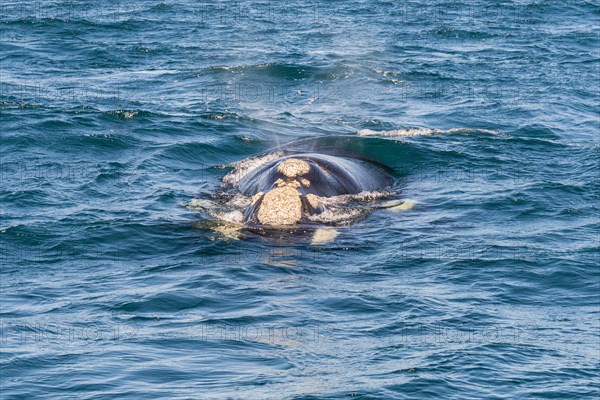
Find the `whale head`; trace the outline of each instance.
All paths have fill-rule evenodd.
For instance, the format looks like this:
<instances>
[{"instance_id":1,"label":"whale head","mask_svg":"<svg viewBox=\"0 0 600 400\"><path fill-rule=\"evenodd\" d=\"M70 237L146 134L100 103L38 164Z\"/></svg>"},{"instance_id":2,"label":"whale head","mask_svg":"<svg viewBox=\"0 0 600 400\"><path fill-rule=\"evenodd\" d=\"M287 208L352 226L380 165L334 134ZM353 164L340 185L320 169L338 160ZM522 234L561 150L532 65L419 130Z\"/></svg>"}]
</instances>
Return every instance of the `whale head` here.
<instances>
[{"instance_id":1,"label":"whale head","mask_svg":"<svg viewBox=\"0 0 600 400\"><path fill-rule=\"evenodd\" d=\"M311 167L306 161L295 158L288 158L278 164L277 171L281 177L274 182L273 188L265 193L261 192L253 196L251 205L246 212L247 219L254 219L259 223L263 225L274 226L281 226L297 224L305 214L314 212L318 206L317 196L310 194L304 194L298 189L304 189L310 187L310 181L303 177L311 171Z\"/></svg>"}]
</instances>

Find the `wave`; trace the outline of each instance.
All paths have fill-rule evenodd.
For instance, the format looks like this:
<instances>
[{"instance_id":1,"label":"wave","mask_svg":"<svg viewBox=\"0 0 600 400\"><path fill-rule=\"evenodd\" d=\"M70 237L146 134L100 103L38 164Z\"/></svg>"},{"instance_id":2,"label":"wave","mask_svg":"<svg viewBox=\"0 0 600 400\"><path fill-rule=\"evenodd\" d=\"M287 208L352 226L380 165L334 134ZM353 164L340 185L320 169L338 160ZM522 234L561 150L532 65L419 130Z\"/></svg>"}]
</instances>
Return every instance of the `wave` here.
<instances>
[{"instance_id":1,"label":"wave","mask_svg":"<svg viewBox=\"0 0 600 400\"><path fill-rule=\"evenodd\" d=\"M480 133L497 135L502 133L498 131L486 129L466 128L437 129L421 128L410 128L406 129L401 129L380 131L376 131L369 129L361 129L356 132L358 136L370 136L393 137L402 137L423 136L443 134L466 133Z\"/></svg>"}]
</instances>

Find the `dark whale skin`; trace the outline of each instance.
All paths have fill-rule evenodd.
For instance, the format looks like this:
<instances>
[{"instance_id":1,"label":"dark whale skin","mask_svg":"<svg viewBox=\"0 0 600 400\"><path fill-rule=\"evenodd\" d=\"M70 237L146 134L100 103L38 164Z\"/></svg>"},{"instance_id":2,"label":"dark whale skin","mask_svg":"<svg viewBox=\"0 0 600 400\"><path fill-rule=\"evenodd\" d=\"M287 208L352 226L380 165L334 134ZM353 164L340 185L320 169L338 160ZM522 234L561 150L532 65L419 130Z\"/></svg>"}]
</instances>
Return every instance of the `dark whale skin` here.
<instances>
[{"instance_id":1,"label":"dark whale skin","mask_svg":"<svg viewBox=\"0 0 600 400\"><path fill-rule=\"evenodd\" d=\"M252 196L260 192L266 192L276 187L275 182L279 179L287 180L277 169L280 163L290 158L300 159L308 163L311 171L299 178L307 179L311 184L307 187L303 186L298 189L303 196L310 193L318 196L327 197L350 194L356 194L366 191L380 190L393 184L393 178L380 166L365 160L312 153L300 153L287 155L268 162L243 177L238 184L239 191L246 196Z\"/></svg>"}]
</instances>

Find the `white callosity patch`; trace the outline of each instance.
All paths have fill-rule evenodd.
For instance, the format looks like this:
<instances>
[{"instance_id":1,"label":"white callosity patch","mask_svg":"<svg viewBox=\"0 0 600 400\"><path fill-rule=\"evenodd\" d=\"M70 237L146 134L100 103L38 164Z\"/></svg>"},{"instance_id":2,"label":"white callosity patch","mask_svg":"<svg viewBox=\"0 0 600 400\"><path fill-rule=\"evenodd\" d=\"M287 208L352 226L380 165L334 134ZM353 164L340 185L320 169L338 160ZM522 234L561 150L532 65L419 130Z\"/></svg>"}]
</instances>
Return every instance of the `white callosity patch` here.
<instances>
[{"instance_id":1,"label":"white callosity patch","mask_svg":"<svg viewBox=\"0 0 600 400\"><path fill-rule=\"evenodd\" d=\"M236 186L240 180L250 173L266 163L282 156L284 152L276 151L262 156L253 157L223 166L224 167L231 167L235 168L222 179L222 186Z\"/></svg>"},{"instance_id":2,"label":"white callosity patch","mask_svg":"<svg viewBox=\"0 0 600 400\"><path fill-rule=\"evenodd\" d=\"M264 194L264 192L260 192L251 197L251 204L254 205Z\"/></svg>"},{"instance_id":3,"label":"white callosity patch","mask_svg":"<svg viewBox=\"0 0 600 400\"><path fill-rule=\"evenodd\" d=\"M284 186L271 190L265 194L261 203L257 216L260 223L266 225L287 225L294 224L300 220L302 215L302 204L298 191L292 187L288 186Z\"/></svg>"},{"instance_id":4,"label":"white callosity patch","mask_svg":"<svg viewBox=\"0 0 600 400\"><path fill-rule=\"evenodd\" d=\"M289 178L295 178L306 174L310 171L310 167L308 163L302 160L297 159L293 158L290 158L281 163L278 167L278 171L280 172L285 176Z\"/></svg>"},{"instance_id":5,"label":"white callosity patch","mask_svg":"<svg viewBox=\"0 0 600 400\"><path fill-rule=\"evenodd\" d=\"M305 196L307 198L306 199L313 208L317 208L322 202L321 198L318 196L311 193L310 193Z\"/></svg>"},{"instance_id":6,"label":"white callosity patch","mask_svg":"<svg viewBox=\"0 0 600 400\"><path fill-rule=\"evenodd\" d=\"M362 136L400 137L423 136L430 135L460 133L473 133L496 134L500 134L500 132L486 129L462 128L454 128L445 130L441 129L415 128L410 128L408 129L402 129L382 131L376 131L368 129L364 129L357 131L357 135Z\"/></svg>"},{"instance_id":7,"label":"white callosity patch","mask_svg":"<svg viewBox=\"0 0 600 400\"><path fill-rule=\"evenodd\" d=\"M302 186L301 185L297 180L287 180L279 179L274 183L276 187L283 187L288 186L296 189Z\"/></svg>"},{"instance_id":8,"label":"white callosity patch","mask_svg":"<svg viewBox=\"0 0 600 400\"><path fill-rule=\"evenodd\" d=\"M264 195L260 204L257 217L261 224L275 226L296 224L302 217L302 204L300 194L297 189L302 185L296 178L306 174L310 171L310 167L308 163L302 160L291 158L284 161L278 165L278 171L284 175L287 179L278 179L275 183L276 188L271 190ZM258 199L253 196L253 203Z\"/></svg>"}]
</instances>

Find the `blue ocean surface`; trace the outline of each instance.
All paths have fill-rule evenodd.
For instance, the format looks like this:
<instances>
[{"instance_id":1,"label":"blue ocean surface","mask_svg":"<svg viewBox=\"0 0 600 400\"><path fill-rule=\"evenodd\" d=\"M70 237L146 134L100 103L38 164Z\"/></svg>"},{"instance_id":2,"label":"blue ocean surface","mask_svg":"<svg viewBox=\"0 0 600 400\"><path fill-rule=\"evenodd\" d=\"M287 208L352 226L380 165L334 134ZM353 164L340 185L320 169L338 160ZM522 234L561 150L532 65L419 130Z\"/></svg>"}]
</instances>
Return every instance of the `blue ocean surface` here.
<instances>
[{"instance_id":1,"label":"blue ocean surface","mask_svg":"<svg viewBox=\"0 0 600 400\"><path fill-rule=\"evenodd\" d=\"M0 399L595 399L600 395L600 93L600 4L597 0L417 1L193 1L77 2L3 0L0 6L0 252ZM280 237L252 234L232 238L201 226L208 216L184 206L199 196L219 192L221 180L231 169L218 167L267 152L298 140L313 140L314 150L342 147L389 167L402 198L415 204L409 211L375 210L355 222L339 225L336 240L314 245L302 232Z\"/></svg>"}]
</instances>

